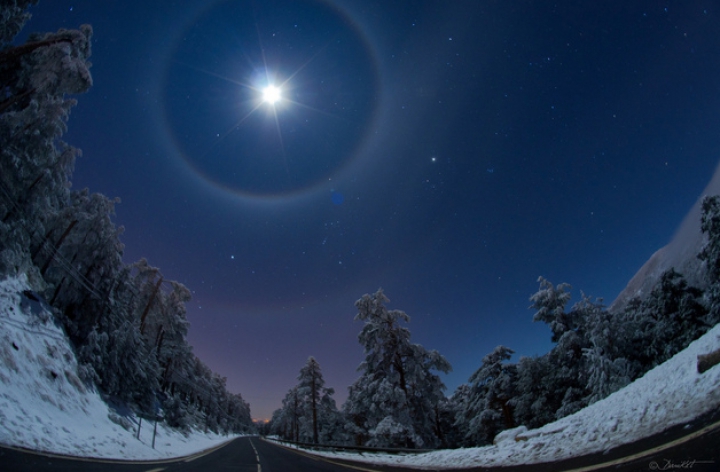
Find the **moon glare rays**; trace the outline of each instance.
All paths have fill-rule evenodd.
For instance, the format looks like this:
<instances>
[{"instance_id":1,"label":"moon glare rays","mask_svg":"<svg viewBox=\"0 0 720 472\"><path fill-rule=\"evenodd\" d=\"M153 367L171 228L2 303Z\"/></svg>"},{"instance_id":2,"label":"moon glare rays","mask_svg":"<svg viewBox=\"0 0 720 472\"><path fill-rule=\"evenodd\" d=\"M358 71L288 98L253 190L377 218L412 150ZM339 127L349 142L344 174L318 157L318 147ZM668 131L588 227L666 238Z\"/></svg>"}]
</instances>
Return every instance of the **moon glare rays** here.
<instances>
[{"instance_id":1,"label":"moon glare rays","mask_svg":"<svg viewBox=\"0 0 720 472\"><path fill-rule=\"evenodd\" d=\"M169 58L162 100L166 128L178 154L195 174L211 186L243 197L279 199L302 194L325 183L358 157L360 146L370 138L369 129L376 120L379 106L380 78L375 50L364 31L348 20L348 14L321 1L269 0L268 4L258 4L256 15L248 15L240 5L231 1L224 1L206 9L179 36ZM324 27L318 29L319 17Z\"/></svg>"}]
</instances>

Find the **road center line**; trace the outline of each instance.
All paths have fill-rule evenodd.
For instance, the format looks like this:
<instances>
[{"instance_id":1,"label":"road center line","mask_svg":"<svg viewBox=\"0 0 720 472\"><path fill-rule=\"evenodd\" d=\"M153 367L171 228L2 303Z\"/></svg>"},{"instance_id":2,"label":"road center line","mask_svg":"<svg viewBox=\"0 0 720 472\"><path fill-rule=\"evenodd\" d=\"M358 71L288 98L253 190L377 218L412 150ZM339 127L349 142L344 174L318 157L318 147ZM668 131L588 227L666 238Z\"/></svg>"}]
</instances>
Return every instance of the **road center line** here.
<instances>
[{"instance_id":1,"label":"road center line","mask_svg":"<svg viewBox=\"0 0 720 472\"><path fill-rule=\"evenodd\" d=\"M262 472L262 470L261 466L258 452L252 440L253 439L249 439L250 444L253 449L254 450L257 463L257 472Z\"/></svg>"}]
</instances>

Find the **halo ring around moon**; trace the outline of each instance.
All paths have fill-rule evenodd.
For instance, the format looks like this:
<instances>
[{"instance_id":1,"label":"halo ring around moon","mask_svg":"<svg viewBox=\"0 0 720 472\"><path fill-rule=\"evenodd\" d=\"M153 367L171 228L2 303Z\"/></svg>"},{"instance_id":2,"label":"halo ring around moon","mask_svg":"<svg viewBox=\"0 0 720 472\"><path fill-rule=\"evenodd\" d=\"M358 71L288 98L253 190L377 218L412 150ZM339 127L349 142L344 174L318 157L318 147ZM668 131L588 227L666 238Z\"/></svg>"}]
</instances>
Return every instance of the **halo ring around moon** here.
<instances>
[{"instance_id":1,"label":"halo ring around moon","mask_svg":"<svg viewBox=\"0 0 720 472\"><path fill-rule=\"evenodd\" d=\"M214 75L216 79L228 81L228 77L218 77L228 72L201 69L192 64L192 58L186 63L177 55L183 53L183 46L203 32L198 32L194 26L206 19L213 11L238 2L237 0L219 0L203 9L187 24L176 38L166 65L162 89L162 111L164 130L172 145L172 149L188 170L206 185L244 199L281 202L301 196L308 195L326 187L328 181L341 176L343 171L362 156L377 118L382 95L380 74L375 47L360 24L353 19L350 13L328 0L303 0L303 4L308 4L320 13L336 15L330 20L342 23L351 33L350 42L355 41L364 55L360 62L366 66L364 72L365 85L373 94L360 116L361 122L346 121L347 130L343 130L343 119L335 120L331 113L315 113L322 120L334 120L336 128L348 134L351 147L340 149L340 144L334 149L339 150L338 158L326 164L326 168L316 172L308 172L296 182L282 187L250 188L228 182L223 175L212 175L204 165L202 159L213 159L213 142L209 140L204 149L193 144L187 133L192 133L192 123L186 129L179 129L176 111L170 102L174 97L169 96L168 88L178 80L183 80L177 73ZM292 108L287 110L279 109L273 124L264 110L258 109L245 118L258 120L265 119L268 134L277 131L281 140L284 132L295 132L280 129L286 113L303 113L301 97L297 103L281 104ZM219 132L215 137L222 145L227 136L251 132L242 126L233 126L232 118L228 120L230 130ZM313 145L317 145L321 155L326 141L320 128L314 138L306 139L313 144L305 149L307 154L313 154ZM323 54L322 47L333 47L333 38L328 38L327 42L318 45L316 55ZM191 123L195 119L200 127L208 117L204 116L185 117ZM308 52L303 67L308 70L315 65ZM321 84L333 77L323 78L321 70L313 77ZM238 61L247 60L246 54L238 50ZM293 170L286 161L286 171L291 179ZM253 79L247 76L237 79L246 83ZM293 78L289 77L287 86L294 87ZM285 77L299 71L291 70L284 73ZM288 155L287 160L292 162L295 156ZM197 92L205 93L212 97L212 91ZM263 44L254 44L259 51ZM269 73L275 75L279 72L275 69ZM267 71L259 71L260 76ZM309 114L314 113L311 106ZM326 154L332 154L332 148ZM306 90L306 95L313 92Z\"/></svg>"}]
</instances>

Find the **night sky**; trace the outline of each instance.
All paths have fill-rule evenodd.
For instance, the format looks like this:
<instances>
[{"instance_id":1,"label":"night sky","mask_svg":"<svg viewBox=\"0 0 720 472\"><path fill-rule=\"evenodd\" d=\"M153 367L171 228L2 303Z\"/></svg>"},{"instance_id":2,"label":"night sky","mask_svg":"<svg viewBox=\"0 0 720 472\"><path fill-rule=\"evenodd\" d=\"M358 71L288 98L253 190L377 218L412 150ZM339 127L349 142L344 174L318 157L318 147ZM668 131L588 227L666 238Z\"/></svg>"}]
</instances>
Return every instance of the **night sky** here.
<instances>
[{"instance_id":1,"label":"night sky","mask_svg":"<svg viewBox=\"0 0 720 472\"><path fill-rule=\"evenodd\" d=\"M528 297L538 289L537 276L572 284L575 301L582 291L610 303L653 252L667 243L711 176L720 155L720 9L713 1L519 1L255 0L97 1L41 0L23 34L93 24L93 87L73 110L65 140L83 150L72 185L122 199L115 222L125 227L126 263L143 257L194 292L188 308L189 338L196 354L248 401L255 418L268 418L296 379L308 356L315 355L340 405L363 357L354 301L382 286L394 307L408 312L413 341L444 354L455 370L444 378L449 394L478 368L483 356L502 343L522 355L544 354L551 347L549 329L533 322ZM282 86L282 99L274 105L261 102L263 86Z\"/></svg>"}]
</instances>

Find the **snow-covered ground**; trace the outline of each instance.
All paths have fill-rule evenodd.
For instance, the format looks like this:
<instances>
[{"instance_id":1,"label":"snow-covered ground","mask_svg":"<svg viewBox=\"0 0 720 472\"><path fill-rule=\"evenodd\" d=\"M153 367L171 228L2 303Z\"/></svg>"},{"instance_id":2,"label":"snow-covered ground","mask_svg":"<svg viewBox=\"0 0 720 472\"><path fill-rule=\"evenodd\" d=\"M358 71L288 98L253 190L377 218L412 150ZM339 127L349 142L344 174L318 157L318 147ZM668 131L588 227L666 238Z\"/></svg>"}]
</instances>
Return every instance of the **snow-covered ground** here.
<instances>
[{"instance_id":1,"label":"snow-covered ground","mask_svg":"<svg viewBox=\"0 0 720 472\"><path fill-rule=\"evenodd\" d=\"M43 310L41 305L28 299L20 293L28 288L25 279L12 279L0 280L0 444L76 456L138 460L160 459L187 455L216 446L235 437L195 432L187 436L158 424L154 450L152 446L153 422L142 422L139 439L137 439L137 417L121 417L107 405L94 390L88 388L77 378L77 361L63 330L54 324L52 316Z\"/></svg>"},{"instance_id":2,"label":"snow-covered ground","mask_svg":"<svg viewBox=\"0 0 720 472\"><path fill-rule=\"evenodd\" d=\"M308 451L318 455L380 464L439 469L446 468L465 468L485 466L504 466L548 462L604 451L662 431L671 426L684 423L720 406L720 364L700 375L697 370L697 356L720 348L720 326L719 324L686 349L626 387L574 414L534 430L527 430L522 427L500 433L494 446L437 451L415 455L357 454Z\"/></svg>"}]
</instances>

